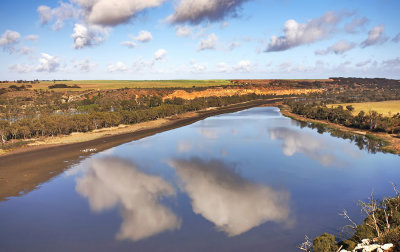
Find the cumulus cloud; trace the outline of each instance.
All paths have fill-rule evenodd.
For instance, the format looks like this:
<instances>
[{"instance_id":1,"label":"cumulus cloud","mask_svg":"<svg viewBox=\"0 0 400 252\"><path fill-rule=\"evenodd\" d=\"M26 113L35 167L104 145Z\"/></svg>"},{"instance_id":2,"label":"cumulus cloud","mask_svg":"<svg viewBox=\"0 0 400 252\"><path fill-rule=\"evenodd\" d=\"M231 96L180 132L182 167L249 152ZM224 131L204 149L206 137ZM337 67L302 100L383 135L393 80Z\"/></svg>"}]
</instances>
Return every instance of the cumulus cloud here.
<instances>
[{"instance_id":1,"label":"cumulus cloud","mask_svg":"<svg viewBox=\"0 0 400 252\"><path fill-rule=\"evenodd\" d=\"M203 21L209 21L211 22L223 20L226 16L237 16L237 12L241 5L249 0L195 0L197 1L189 0L181 0L176 6L173 14L167 18L168 21L174 23L181 23L188 22L192 24L198 24Z\"/></svg>"},{"instance_id":2,"label":"cumulus cloud","mask_svg":"<svg viewBox=\"0 0 400 252\"><path fill-rule=\"evenodd\" d=\"M161 49L157 50L154 54L154 58L156 61L161 60L165 58L167 54L167 51L164 49Z\"/></svg>"},{"instance_id":3,"label":"cumulus cloud","mask_svg":"<svg viewBox=\"0 0 400 252\"><path fill-rule=\"evenodd\" d=\"M38 36L40 35L35 35L31 34L33 35L28 35L24 37L25 40L36 41L38 41L40 37Z\"/></svg>"},{"instance_id":4,"label":"cumulus cloud","mask_svg":"<svg viewBox=\"0 0 400 252\"><path fill-rule=\"evenodd\" d=\"M74 18L78 18L80 14L80 11L71 4L69 3L60 2L60 6L52 9L48 6L44 5L42 5L37 8L37 12L38 12L40 17L40 21L42 24L46 24L55 19L56 21L53 26L53 29L58 30L62 28L66 20Z\"/></svg>"},{"instance_id":5,"label":"cumulus cloud","mask_svg":"<svg viewBox=\"0 0 400 252\"><path fill-rule=\"evenodd\" d=\"M354 43L343 40L337 42L336 43L324 50L318 50L314 53L317 55L325 55L331 53L338 54L342 54L354 48L357 45Z\"/></svg>"},{"instance_id":6,"label":"cumulus cloud","mask_svg":"<svg viewBox=\"0 0 400 252\"><path fill-rule=\"evenodd\" d=\"M243 61L239 61L236 65L235 67L234 65L234 70L240 72L249 72L251 69L251 62L248 60L241 60Z\"/></svg>"},{"instance_id":7,"label":"cumulus cloud","mask_svg":"<svg viewBox=\"0 0 400 252\"><path fill-rule=\"evenodd\" d=\"M97 26L86 27L85 25L79 24L75 24L73 31L72 37L74 40L74 45L73 45L75 49L81 49L85 47L88 47L96 45L102 43L105 39L105 38L108 34L108 29Z\"/></svg>"},{"instance_id":8,"label":"cumulus cloud","mask_svg":"<svg viewBox=\"0 0 400 252\"><path fill-rule=\"evenodd\" d=\"M218 41L218 38L216 34L212 33L206 38L201 40L198 46L197 51L201 51L209 49L215 49Z\"/></svg>"},{"instance_id":9,"label":"cumulus cloud","mask_svg":"<svg viewBox=\"0 0 400 252\"><path fill-rule=\"evenodd\" d=\"M79 5L83 10L83 14L87 22L91 24L95 24L103 26L114 26L123 23L127 22L133 17L137 14L146 9L156 7L161 5L165 0L121 0L117 1L103 0L70 0Z\"/></svg>"},{"instance_id":10,"label":"cumulus cloud","mask_svg":"<svg viewBox=\"0 0 400 252\"><path fill-rule=\"evenodd\" d=\"M323 39L327 37L334 31L336 26L343 16L330 11L328 11L321 17L316 19L312 19L305 23L298 23L293 19L286 21L283 30L285 35L278 37L272 36L265 52L282 51L305 44L310 44L316 41Z\"/></svg>"},{"instance_id":11,"label":"cumulus cloud","mask_svg":"<svg viewBox=\"0 0 400 252\"><path fill-rule=\"evenodd\" d=\"M115 64L110 64L107 66L107 70L110 72L124 72L128 70L128 67L122 62L118 62Z\"/></svg>"},{"instance_id":12,"label":"cumulus cloud","mask_svg":"<svg viewBox=\"0 0 400 252\"><path fill-rule=\"evenodd\" d=\"M175 169L177 174L183 183L182 190L186 192L192 201L192 208L195 213L201 215L208 220L215 224L218 230L225 232L230 236L235 236L244 233L257 226L269 221L278 222L286 222L289 218L289 193L283 190L277 190L265 185L260 184L256 184L240 176L233 168L229 167L224 163L218 160L204 161L198 158L193 158L190 160L177 159L168 161L168 164Z\"/></svg>"},{"instance_id":13,"label":"cumulus cloud","mask_svg":"<svg viewBox=\"0 0 400 252\"><path fill-rule=\"evenodd\" d=\"M303 153L310 158L316 160L324 166L328 166L334 164L338 162L338 160L335 156L331 154L330 147L323 141L310 135L298 132L294 130L287 128L280 127L269 130L269 135L271 140L277 140L275 139L283 140L282 147L283 153L287 156L292 156L296 153Z\"/></svg>"},{"instance_id":14,"label":"cumulus cloud","mask_svg":"<svg viewBox=\"0 0 400 252\"><path fill-rule=\"evenodd\" d=\"M39 63L40 63L36 70L39 72L46 72L50 73L55 72L59 69L60 65L59 62L59 58L55 56L51 56L51 55L45 53L41 53L41 58L39 59Z\"/></svg>"},{"instance_id":15,"label":"cumulus cloud","mask_svg":"<svg viewBox=\"0 0 400 252\"><path fill-rule=\"evenodd\" d=\"M188 37L192 35L193 31L191 27L187 26L176 26L175 28L175 32L177 36L182 37Z\"/></svg>"},{"instance_id":16,"label":"cumulus cloud","mask_svg":"<svg viewBox=\"0 0 400 252\"><path fill-rule=\"evenodd\" d=\"M381 44L385 43L386 42L388 38L384 35L385 27L384 23L383 25L382 23L381 25L373 27L369 32L368 34L368 38L361 43L361 47L363 48L374 45Z\"/></svg>"},{"instance_id":17,"label":"cumulus cloud","mask_svg":"<svg viewBox=\"0 0 400 252\"><path fill-rule=\"evenodd\" d=\"M398 43L400 40L400 33L399 33L394 37L393 37L392 41L396 43Z\"/></svg>"},{"instance_id":18,"label":"cumulus cloud","mask_svg":"<svg viewBox=\"0 0 400 252\"><path fill-rule=\"evenodd\" d=\"M358 29L362 27L369 22L368 18L364 17L360 18L356 17L349 23L345 25L345 31L349 33L356 33Z\"/></svg>"},{"instance_id":19,"label":"cumulus cloud","mask_svg":"<svg viewBox=\"0 0 400 252\"><path fill-rule=\"evenodd\" d=\"M174 213L160 202L161 198L175 196L176 192L173 186L160 177L147 174L141 171L134 165L124 160L115 158L103 158L92 161L87 174L77 180L76 189L79 194L88 198L90 208L94 211L99 212L119 206L122 217L122 223L119 231L116 235L117 239L128 239L136 241L150 237L165 231L178 229L181 222Z\"/></svg>"},{"instance_id":20,"label":"cumulus cloud","mask_svg":"<svg viewBox=\"0 0 400 252\"><path fill-rule=\"evenodd\" d=\"M142 32L141 30L137 36L131 36L130 35L131 39L130 41L124 41L120 43L121 45L126 46L130 48L134 48L137 47L137 43L135 43L135 41L142 42L140 43L145 43L151 41L153 37L152 38L152 34L148 31L142 30Z\"/></svg>"},{"instance_id":21,"label":"cumulus cloud","mask_svg":"<svg viewBox=\"0 0 400 252\"><path fill-rule=\"evenodd\" d=\"M79 69L80 72L89 72L93 70L97 65L95 62L91 62L90 59L83 59L85 60L75 62L74 67L78 69Z\"/></svg>"},{"instance_id":22,"label":"cumulus cloud","mask_svg":"<svg viewBox=\"0 0 400 252\"><path fill-rule=\"evenodd\" d=\"M143 30L139 32L138 37L137 35L134 39L137 41L142 42L147 42L151 41L153 37L152 38L152 34L148 31Z\"/></svg>"},{"instance_id":23,"label":"cumulus cloud","mask_svg":"<svg viewBox=\"0 0 400 252\"><path fill-rule=\"evenodd\" d=\"M18 32L10 30L6 30L2 35L0 38L0 47L4 48L3 49L3 50L13 53L15 50L14 46L18 43L21 37L21 36Z\"/></svg>"}]
</instances>

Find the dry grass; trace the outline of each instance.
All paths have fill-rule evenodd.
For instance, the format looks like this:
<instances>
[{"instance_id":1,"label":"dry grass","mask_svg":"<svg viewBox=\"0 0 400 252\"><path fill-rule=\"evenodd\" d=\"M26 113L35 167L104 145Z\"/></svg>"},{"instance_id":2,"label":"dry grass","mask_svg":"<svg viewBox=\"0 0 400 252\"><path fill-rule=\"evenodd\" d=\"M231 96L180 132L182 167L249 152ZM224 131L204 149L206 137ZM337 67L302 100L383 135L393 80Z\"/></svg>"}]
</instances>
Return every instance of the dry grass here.
<instances>
[{"instance_id":1,"label":"dry grass","mask_svg":"<svg viewBox=\"0 0 400 252\"><path fill-rule=\"evenodd\" d=\"M353 115L357 115L360 111L363 111L367 113L370 111L375 111L384 115L385 116L392 116L395 114L400 113L400 100L397 100L393 101L376 102L354 103L350 103L336 104L332 106L334 107L338 107L336 106L342 105L345 109L347 105L352 105L354 108Z\"/></svg>"},{"instance_id":2,"label":"dry grass","mask_svg":"<svg viewBox=\"0 0 400 252\"><path fill-rule=\"evenodd\" d=\"M198 87L221 86L230 84L229 80L156 80L152 81L122 80L80 80L74 81L56 81L55 84L65 84L71 86L75 84L81 87L77 89L53 89L54 91L63 90L75 90L100 89L109 89L132 88L192 88L193 86ZM52 81L42 81L39 83L31 84L33 89L48 89L48 86L52 85L55 83ZM6 88L11 85L15 85L19 86L28 84L20 84L11 82L9 83L0 83L0 88Z\"/></svg>"}]
</instances>

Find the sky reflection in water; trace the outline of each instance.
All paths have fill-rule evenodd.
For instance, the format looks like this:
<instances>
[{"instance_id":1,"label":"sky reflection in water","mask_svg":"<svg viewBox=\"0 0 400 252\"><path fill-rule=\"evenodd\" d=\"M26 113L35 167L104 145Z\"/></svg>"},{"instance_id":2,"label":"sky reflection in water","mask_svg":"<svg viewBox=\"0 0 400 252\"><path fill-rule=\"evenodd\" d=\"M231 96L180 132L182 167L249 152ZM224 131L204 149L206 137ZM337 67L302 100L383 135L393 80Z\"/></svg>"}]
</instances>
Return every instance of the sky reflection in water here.
<instances>
[{"instance_id":1,"label":"sky reflection in water","mask_svg":"<svg viewBox=\"0 0 400 252\"><path fill-rule=\"evenodd\" d=\"M337 213L346 208L355 220L361 221L357 201L367 198L373 188L377 197L392 195L391 180L400 184L399 156L380 153L372 154L360 149L353 140L336 138L323 131L300 126L297 122L281 116L277 108L254 108L245 111L208 118L191 125L125 144L94 155L76 165L34 191L0 204L0 251L7 251L217 251L251 250L284 251L297 251L296 246L303 241L305 234L311 237L326 232L337 233L340 227L348 223ZM363 144L364 140L357 138L357 145Z\"/></svg>"}]
</instances>

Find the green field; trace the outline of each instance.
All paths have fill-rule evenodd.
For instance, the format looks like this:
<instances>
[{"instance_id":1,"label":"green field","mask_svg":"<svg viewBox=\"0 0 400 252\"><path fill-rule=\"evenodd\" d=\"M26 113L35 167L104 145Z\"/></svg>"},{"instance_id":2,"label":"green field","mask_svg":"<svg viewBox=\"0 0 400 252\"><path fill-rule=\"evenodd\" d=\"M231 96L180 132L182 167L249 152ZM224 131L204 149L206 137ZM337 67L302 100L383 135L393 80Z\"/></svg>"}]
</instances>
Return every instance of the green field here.
<instances>
[{"instance_id":1,"label":"green field","mask_svg":"<svg viewBox=\"0 0 400 252\"><path fill-rule=\"evenodd\" d=\"M392 116L395 114L400 113L400 100L397 100L393 101L374 102L356 103L350 103L336 104L332 106L334 107L338 107L336 106L342 105L345 109L347 105L352 105L354 108L353 115L357 115L360 111L363 111L367 113L370 111L375 111L382 114L386 116Z\"/></svg>"},{"instance_id":2,"label":"green field","mask_svg":"<svg viewBox=\"0 0 400 252\"><path fill-rule=\"evenodd\" d=\"M74 90L91 89L109 89L132 88L192 88L193 86L198 87L221 86L230 84L229 80L147 80L143 81L133 80L78 80L74 81L55 81L56 84L66 84L70 86L75 84L81 87L81 89L76 89ZM52 85L55 83L52 81L42 81L39 83L32 84L32 89L48 89L48 86ZM6 88L11 85L15 85L19 86L24 84L12 83L0 83L0 88Z\"/></svg>"}]
</instances>

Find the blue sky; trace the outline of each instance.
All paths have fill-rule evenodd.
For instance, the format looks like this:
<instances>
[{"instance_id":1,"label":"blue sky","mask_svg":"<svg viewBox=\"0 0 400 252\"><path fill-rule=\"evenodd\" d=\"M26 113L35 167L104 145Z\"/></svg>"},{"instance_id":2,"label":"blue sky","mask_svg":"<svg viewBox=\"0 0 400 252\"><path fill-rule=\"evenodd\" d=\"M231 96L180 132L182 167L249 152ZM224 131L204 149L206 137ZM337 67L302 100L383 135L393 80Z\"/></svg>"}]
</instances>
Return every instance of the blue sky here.
<instances>
[{"instance_id":1,"label":"blue sky","mask_svg":"<svg viewBox=\"0 0 400 252\"><path fill-rule=\"evenodd\" d=\"M60 1L39 0L0 1L0 72L2 80L31 79L215 79L253 78L326 78L330 76L344 76L400 78L400 36L399 19L400 0L326 0L322 1L235 0L69 0Z\"/></svg>"}]
</instances>

